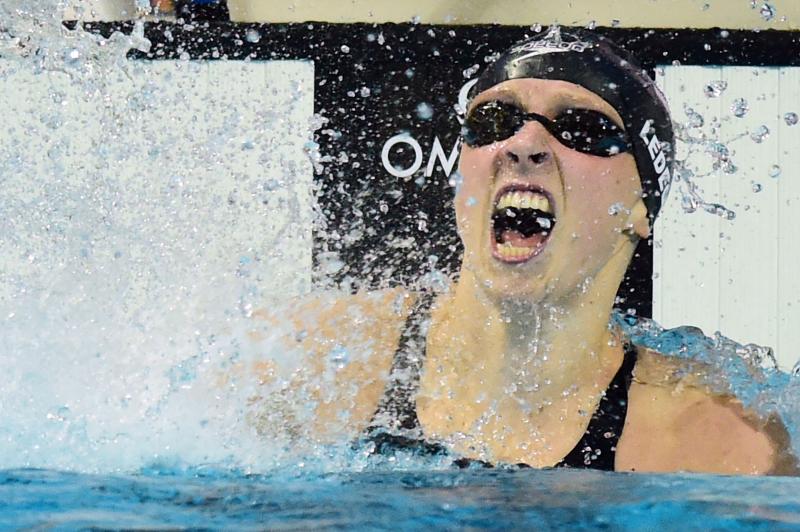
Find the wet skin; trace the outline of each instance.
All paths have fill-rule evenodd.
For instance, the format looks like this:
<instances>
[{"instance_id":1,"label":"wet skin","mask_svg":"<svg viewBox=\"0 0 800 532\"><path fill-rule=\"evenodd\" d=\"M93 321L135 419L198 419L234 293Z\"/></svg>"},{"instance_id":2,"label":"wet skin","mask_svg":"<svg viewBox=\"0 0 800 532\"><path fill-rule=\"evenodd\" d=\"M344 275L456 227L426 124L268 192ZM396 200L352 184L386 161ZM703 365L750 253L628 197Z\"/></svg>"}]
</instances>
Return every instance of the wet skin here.
<instances>
[{"instance_id":1,"label":"wet skin","mask_svg":"<svg viewBox=\"0 0 800 532\"><path fill-rule=\"evenodd\" d=\"M464 180L455 198L456 220L465 253L458 281L434 306L416 408L426 436L443 440L461 455L494 461L523 462L536 467L552 466L569 452L582 435L603 392L622 362L622 337L608 326L617 290L639 239L650 235L637 169L631 153L599 158L564 147L537 122L528 122L511 137L487 146L462 148L459 168ZM628 414L616 457L617 470L662 471L686 470L725 473L790 473L796 470L781 423L745 411L735 398L716 395L702 385L702 367L687 368L652 351L640 351L630 395ZM354 437L366 426L380 399L406 315L415 295L400 289L378 293L315 297L296 307L283 328L306 331L306 336L286 335L288 347L297 348L309 359L291 375L295 390L317 402L315 420L296 429L313 439L341 440ZM508 186L533 187L549 195L557 223L540 251L525 262L511 264L498 258L493 249L491 218L498 192ZM526 79L504 82L476 96L470 108L490 100L513 102L524 110L552 118L568 107L599 110L621 126L620 116L602 98L572 83ZM334 345L366 355L332 373L326 359ZM254 368L263 382L271 382L278 370L266 361Z\"/></svg>"}]
</instances>

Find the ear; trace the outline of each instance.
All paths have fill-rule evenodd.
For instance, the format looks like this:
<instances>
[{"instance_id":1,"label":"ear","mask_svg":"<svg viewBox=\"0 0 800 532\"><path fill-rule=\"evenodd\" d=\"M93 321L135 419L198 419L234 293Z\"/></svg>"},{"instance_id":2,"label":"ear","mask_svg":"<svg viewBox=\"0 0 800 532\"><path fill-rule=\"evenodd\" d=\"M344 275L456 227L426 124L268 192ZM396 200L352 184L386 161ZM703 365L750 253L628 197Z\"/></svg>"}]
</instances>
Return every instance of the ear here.
<instances>
[{"instance_id":1,"label":"ear","mask_svg":"<svg viewBox=\"0 0 800 532\"><path fill-rule=\"evenodd\" d=\"M650 235L650 224L647 209L642 199L640 197L632 208L625 227L624 232L632 236L635 235L642 239L647 239Z\"/></svg>"}]
</instances>

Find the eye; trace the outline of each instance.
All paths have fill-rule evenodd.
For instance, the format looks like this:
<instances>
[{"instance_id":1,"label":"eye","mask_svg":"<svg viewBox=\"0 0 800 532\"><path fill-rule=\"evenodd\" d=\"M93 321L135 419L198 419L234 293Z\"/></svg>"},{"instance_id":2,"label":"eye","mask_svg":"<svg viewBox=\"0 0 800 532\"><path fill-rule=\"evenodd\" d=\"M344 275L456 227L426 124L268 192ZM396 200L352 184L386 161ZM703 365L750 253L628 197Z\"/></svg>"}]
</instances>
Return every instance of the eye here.
<instances>
[{"instance_id":1,"label":"eye","mask_svg":"<svg viewBox=\"0 0 800 532\"><path fill-rule=\"evenodd\" d=\"M473 145L487 145L512 136L518 127L519 117L521 113L517 107L509 103L498 101L489 101L478 105L472 110L466 119L463 133L466 143Z\"/></svg>"},{"instance_id":2,"label":"eye","mask_svg":"<svg viewBox=\"0 0 800 532\"><path fill-rule=\"evenodd\" d=\"M588 154L607 156L613 155L628 150L628 142L626 133L609 117L598 111L586 109L568 109L561 113L555 120L558 129L561 133L561 137L571 147Z\"/></svg>"}]
</instances>

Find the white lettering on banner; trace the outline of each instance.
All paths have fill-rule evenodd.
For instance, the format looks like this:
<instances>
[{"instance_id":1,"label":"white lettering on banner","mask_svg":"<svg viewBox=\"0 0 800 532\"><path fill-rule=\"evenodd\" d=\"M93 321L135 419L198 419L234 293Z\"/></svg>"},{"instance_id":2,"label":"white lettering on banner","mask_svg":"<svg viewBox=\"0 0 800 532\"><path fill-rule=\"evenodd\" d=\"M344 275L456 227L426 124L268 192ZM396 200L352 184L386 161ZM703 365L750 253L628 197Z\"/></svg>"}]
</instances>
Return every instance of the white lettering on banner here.
<instances>
[{"instance_id":1,"label":"white lettering on banner","mask_svg":"<svg viewBox=\"0 0 800 532\"><path fill-rule=\"evenodd\" d=\"M671 182L671 177L669 169L667 167L666 155L659 140L656 135L653 126L653 120L647 119L640 131L639 137L645 141L652 161L654 170L659 176L658 180L659 190L665 195Z\"/></svg>"},{"instance_id":2,"label":"white lettering on banner","mask_svg":"<svg viewBox=\"0 0 800 532\"><path fill-rule=\"evenodd\" d=\"M418 142L407 133L402 133L392 137L384 144L381 155L382 162L385 169L393 176L403 178L411 176L421 167L423 160L422 150ZM415 153L414 163L409 167L405 169L398 169L393 165L389 159L390 149L399 143L404 143L410 145L413 149Z\"/></svg>"},{"instance_id":3,"label":"white lettering on banner","mask_svg":"<svg viewBox=\"0 0 800 532\"><path fill-rule=\"evenodd\" d=\"M426 177L430 177L433 173L436 161L438 159L446 176L449 176L457 159L458 155L459 142L458 141L454 144L449 157L445 158L445 153L438 137L435 137L431 154L425 172Z\"/></svg>"},{"instance_id":4,"label":"white lettering on banner","mask_svg":"<svg viewBox=\"0 0 800 532\"><path fill-rule=\"evenodd\" d=\"M422 165L423 159L423 153L419 142L407 133L402 133L392 137L386 141L382 149L381 156L382 163L385 169L393 176L403 178L409 177L419 170ZM441 165L443 171L446 177L450 176L458 156L459 140L456 141L451 151L449 156L446 156L444 149L438 137L435 137L425 172L425 177L430 177L433 173L437 160ZM389 159L389 155L393 147L400 143L405 143L413 148L415 155L414 161L410 167L404 169L395 167Z\"/></svg>"}]
</instances>

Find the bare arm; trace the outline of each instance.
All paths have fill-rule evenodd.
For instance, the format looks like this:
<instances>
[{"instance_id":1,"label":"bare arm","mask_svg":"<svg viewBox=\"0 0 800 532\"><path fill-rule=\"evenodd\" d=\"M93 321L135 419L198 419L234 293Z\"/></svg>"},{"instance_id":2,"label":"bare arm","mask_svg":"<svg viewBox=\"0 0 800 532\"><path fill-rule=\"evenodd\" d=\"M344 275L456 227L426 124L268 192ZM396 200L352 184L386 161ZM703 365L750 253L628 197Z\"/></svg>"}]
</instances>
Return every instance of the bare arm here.
<instances>
[{"instance_id":1,"label":"bare arm","mask_svg":"<svg viewBox=\"0 0 800 532\"><path fill-rule=\"evenodd\" d=\"M256 355L251 363L240 369L258 383L250 400L254 424L262 431L274 430L276 422L290 426L294 436L327 441L338 441L356 436L369 422L383 391L404 319L412 301L406 292L396 289L378 292L351 294L325 294L296 301L281 317L267 310L254 311L254 326L249 335L256 352L261 346L264 355ZM291 360L288 364L269 354L277 351L282 355L290 354ZM277 420L274 409L282 410Z\"/></svg>"},{"instance_id":2,"label":"bare arm","mask_svg":"<svg viewBox=\"0 0 800 532\"><path fill-rule=\"evenodd\" d=\"M703 368L676 368L682 361L670 360L650 352L643 357L641 366L637 365L636 378L629 392L629 413L617 456L617 469L655 472L684 471L724 474L758 474L795 475L799 473L796 459L791 452L788 433L778 416L762 417L755 412L744 407L735 397L713 393L694 378Z\"/></svg>"}]
</instances>

